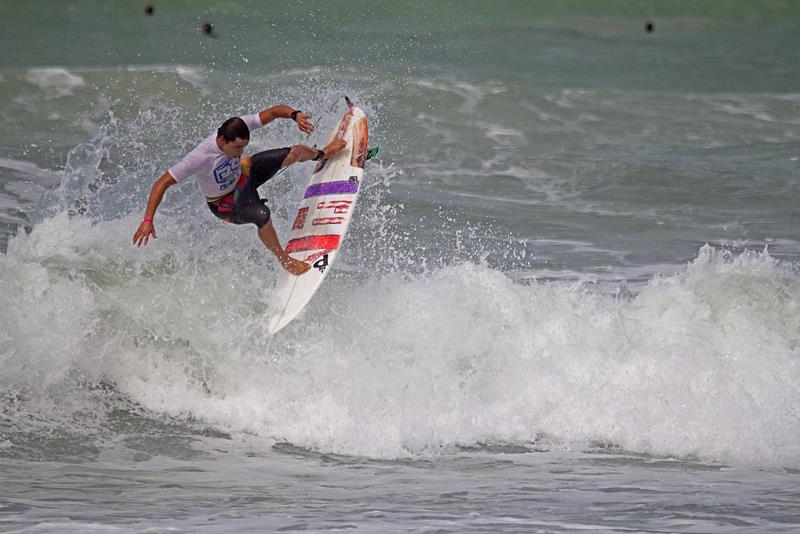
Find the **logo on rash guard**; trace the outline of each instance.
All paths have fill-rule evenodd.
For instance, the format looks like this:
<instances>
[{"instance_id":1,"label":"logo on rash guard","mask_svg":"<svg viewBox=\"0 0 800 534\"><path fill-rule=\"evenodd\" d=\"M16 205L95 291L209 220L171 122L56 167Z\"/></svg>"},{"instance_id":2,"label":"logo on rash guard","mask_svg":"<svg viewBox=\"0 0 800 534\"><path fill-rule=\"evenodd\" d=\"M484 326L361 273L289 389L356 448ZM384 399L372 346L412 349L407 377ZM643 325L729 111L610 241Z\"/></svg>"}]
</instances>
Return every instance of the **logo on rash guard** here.
<instances>
[{"instance_id":1,"label":"logo on rash guard","mask_svg":"<svg viewBox=\"0 0 800 534\"><path fill-rule=\"evenodd\" d=\"M220 185L220 190L224 190L231 186L238 178L241 172L240 161L238 157L233 159L228 159L214 169L213 174L216 183Z\"/></svg>"}]
</instances>

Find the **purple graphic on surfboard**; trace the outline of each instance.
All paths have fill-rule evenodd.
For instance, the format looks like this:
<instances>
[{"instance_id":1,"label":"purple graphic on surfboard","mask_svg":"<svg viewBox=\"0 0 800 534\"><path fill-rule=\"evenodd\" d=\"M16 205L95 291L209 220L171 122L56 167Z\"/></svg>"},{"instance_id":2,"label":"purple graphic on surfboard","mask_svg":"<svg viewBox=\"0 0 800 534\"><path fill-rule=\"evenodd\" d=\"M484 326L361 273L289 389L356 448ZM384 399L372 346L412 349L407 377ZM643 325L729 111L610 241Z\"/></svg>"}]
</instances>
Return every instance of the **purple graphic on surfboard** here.
<instances>
[{"instance_id":1,"label":"purple graphic on surfboard","mask_svg":"<svg viewBox=\"0 0 800 534\"><path fill-rule=\"evenodd\" d=\"M359 184L357 180L344 180L342 181L334 181L315 184L312 185L307 188L304 195L304 199L312 197L334 194L352 194L358 191Z\"/></svg>"}]
</instances>

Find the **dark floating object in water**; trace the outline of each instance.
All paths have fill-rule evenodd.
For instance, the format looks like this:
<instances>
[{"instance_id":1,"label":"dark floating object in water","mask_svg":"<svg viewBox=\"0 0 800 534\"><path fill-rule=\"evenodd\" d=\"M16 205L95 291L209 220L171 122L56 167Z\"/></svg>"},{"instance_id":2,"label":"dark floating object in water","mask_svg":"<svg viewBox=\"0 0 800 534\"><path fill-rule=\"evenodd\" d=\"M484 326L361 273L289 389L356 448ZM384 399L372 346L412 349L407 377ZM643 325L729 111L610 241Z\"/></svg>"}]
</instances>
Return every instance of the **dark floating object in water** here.
<instances>
[{"instance_id":1,"label":"dark floating object in water","mask_svg":"<svg viewBox=\"0 0 800 534\"><path fill-rule=\"evenodd\" d=\"M206 35L210 37L215 38L217 37L215 33L214 32L213 24L209 22L205 22L202 26L202 32Z\"/></svg>"},{"instance_id":2,"label":"dark floating object in water","mask_svg":"<svg viewBox=\"0 0 800 534\"><path fill-rule=\"evenodd\" d=\"M654 31L654 26L653 22L649 21L647 21L645 25L645 29L646 33L653 33Z\"/></svg>"}]
</instances>

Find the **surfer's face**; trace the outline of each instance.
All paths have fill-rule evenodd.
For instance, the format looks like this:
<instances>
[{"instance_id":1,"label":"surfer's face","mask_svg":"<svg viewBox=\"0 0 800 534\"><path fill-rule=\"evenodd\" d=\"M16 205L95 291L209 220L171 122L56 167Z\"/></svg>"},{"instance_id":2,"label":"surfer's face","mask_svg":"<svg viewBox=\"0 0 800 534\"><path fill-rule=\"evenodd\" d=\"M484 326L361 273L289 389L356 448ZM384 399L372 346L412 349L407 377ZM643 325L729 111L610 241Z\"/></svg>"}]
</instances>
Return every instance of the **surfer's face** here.
<instances>
[{"instance_id":1,"label":"surfer's face","mask_svg":"<svg viewBox=\"0 0 800 534\"><path fill-rule=\"evenodd\" d=\"M237 138L233 141L227 141L222 138L222 142L220 147L223 152L230 158L234 158L239 157L243 154L244 148L249 144L249 140L240 138Z\"/></svg>"}]
</instances>

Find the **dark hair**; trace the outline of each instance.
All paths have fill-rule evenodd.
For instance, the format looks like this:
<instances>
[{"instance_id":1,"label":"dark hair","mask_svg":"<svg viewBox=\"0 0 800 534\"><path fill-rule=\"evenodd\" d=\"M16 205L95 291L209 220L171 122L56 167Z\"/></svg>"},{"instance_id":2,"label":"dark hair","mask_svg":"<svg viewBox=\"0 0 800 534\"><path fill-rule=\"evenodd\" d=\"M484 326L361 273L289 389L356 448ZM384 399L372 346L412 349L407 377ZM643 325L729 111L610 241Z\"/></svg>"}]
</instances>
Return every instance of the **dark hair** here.
<instances>
[{"instance_id":1,"label":"dark hair","mask_svg":"<svg viewBox=\"0 0 800 534\"><path fill-rule=\"evenodd\" d=\"M225 121L217 130L217 135L222 137L226 142L230 142L234 141L238 138L249 140L250 138L250 133L247 125L240 117L232 117Z\"/></svg>"}]
</instances>

